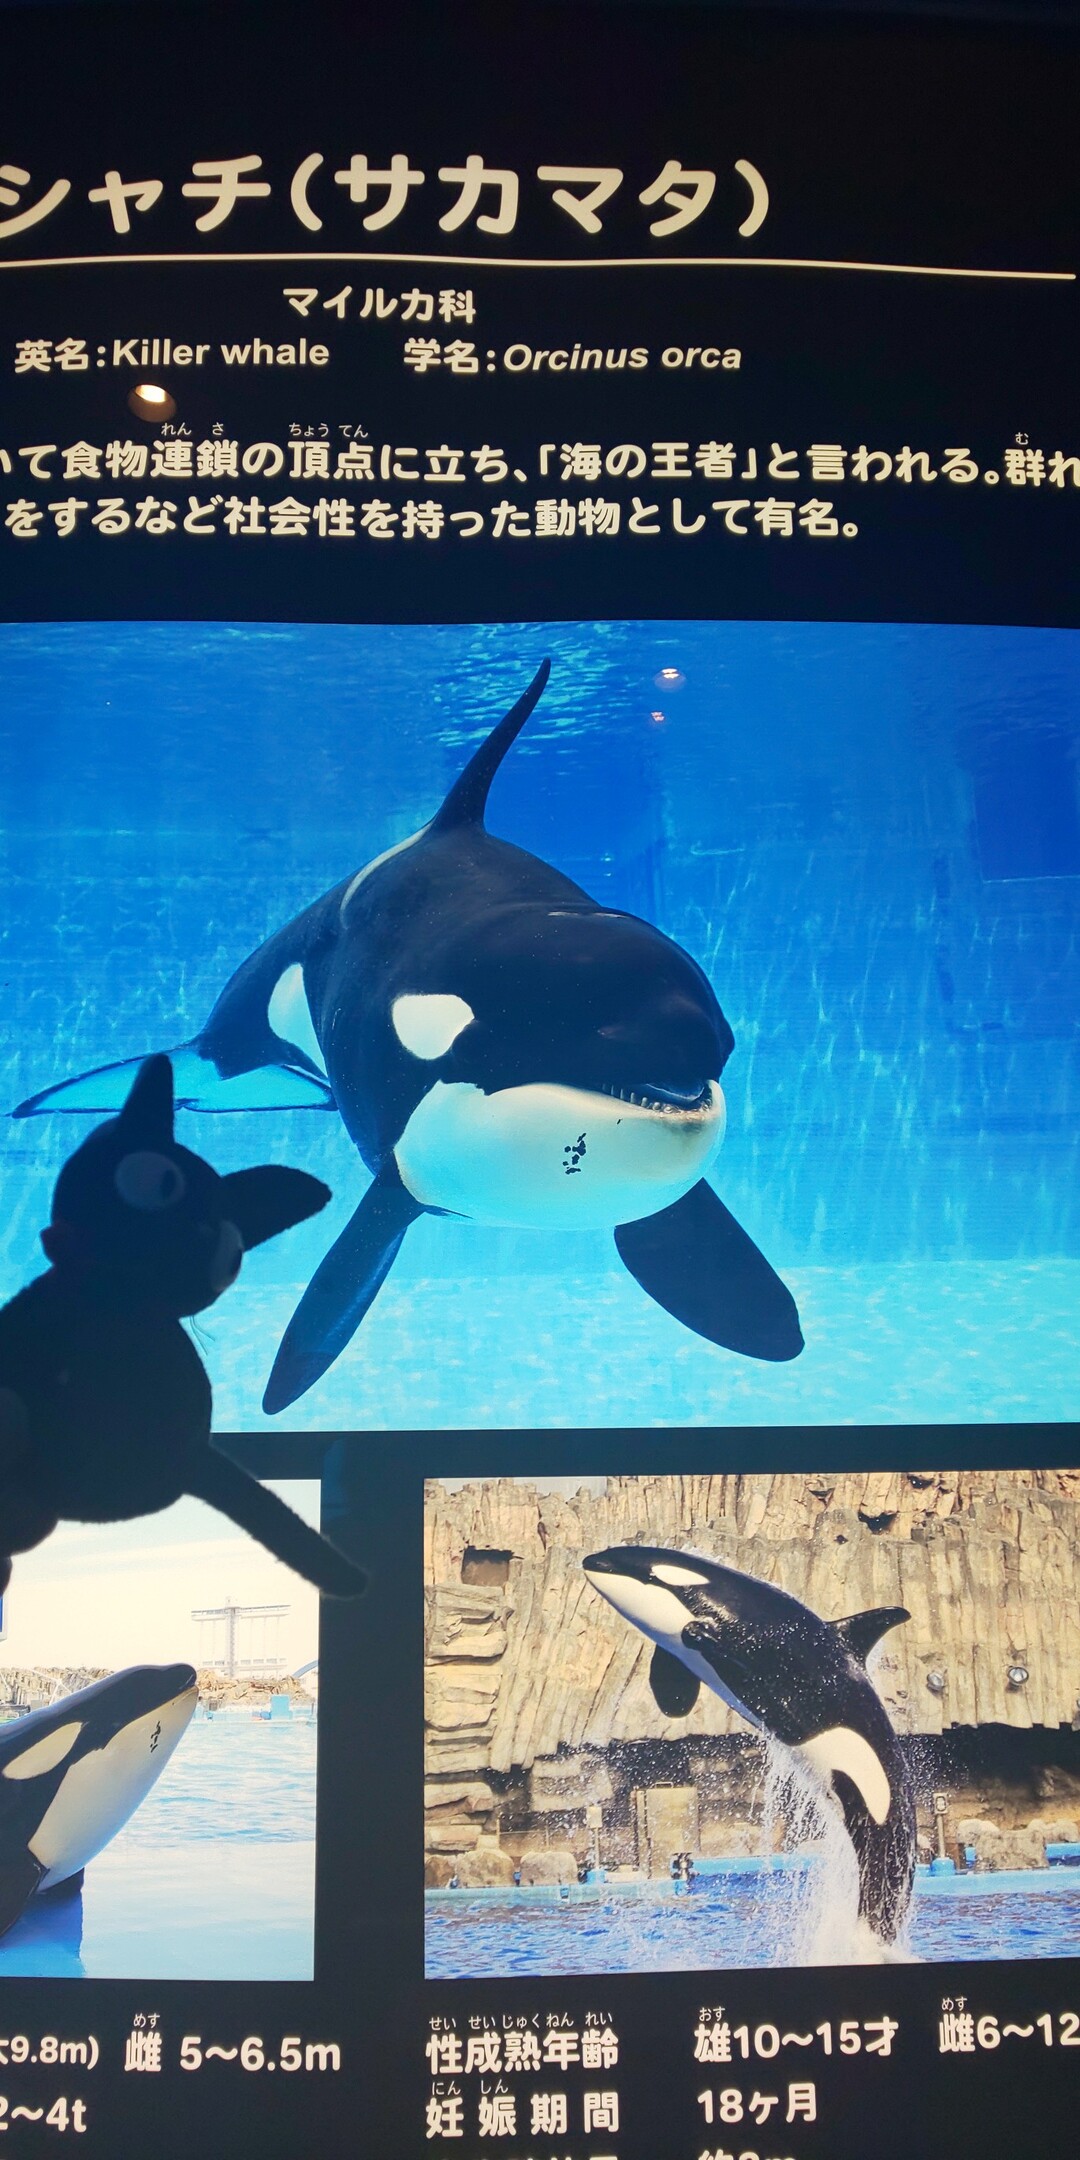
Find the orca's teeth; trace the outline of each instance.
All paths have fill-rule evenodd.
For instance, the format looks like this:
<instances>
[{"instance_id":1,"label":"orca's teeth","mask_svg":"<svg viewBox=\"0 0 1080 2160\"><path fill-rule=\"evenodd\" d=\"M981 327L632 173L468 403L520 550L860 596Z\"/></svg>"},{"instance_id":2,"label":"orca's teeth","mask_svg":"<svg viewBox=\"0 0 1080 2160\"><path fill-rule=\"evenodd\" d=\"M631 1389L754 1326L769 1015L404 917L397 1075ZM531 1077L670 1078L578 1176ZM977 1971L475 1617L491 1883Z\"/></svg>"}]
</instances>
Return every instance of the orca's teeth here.
<instances>
[{"instance_id":1,"label":"orca's teeth","mask_svg":"<svg viewBox=\"0 0 1080 2160\"><path fill-rule=\"evenodd\" d=\"M678 1115L708 1109L710 1092L707 1082L696 1095L677 1096L672 1100L673 1091L660 1095L645 1089L635 1089L617 1086L613 1083L601 1083L601 1091L612 1099L622 1101L636 1107L642 1107L654 1114L671 1114Z\"/></svg>"}]
</instances>

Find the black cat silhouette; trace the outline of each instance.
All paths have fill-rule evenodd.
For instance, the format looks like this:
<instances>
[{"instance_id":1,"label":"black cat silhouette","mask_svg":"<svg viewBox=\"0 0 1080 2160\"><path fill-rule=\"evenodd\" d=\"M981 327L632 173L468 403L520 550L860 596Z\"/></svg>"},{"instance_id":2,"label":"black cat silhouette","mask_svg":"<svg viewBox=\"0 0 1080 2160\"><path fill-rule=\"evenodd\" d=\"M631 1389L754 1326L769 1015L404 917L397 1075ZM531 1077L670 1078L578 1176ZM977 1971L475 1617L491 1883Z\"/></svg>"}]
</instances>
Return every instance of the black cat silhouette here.
<instances>
[{"instance_id":1,"label":"black cat silhouette","mask_svg":"<svg viewBox=\"0 0 1080 2160\"><path fill-rule=\"evenodd\" d=\"M291 1568L331 1596L358 1595L366 1576L271 1492L213 1447L210 1436L212 1400L208 1375L180 1319L206 1309L237 1278L244 1251L319 1211L331 1196L325 1185L303 1172L279 1166L254 1167L224 1176L173 1139L173 1079L169 1058L159 1054L142 1064L120 1114L93 1130L60 1171L42 1244L51 1266L0 1311L0 1590L10 1577L10 1555L36 1547L63 1519L98 1522L132 1519L167 1507L184 1494L198 1496L239 1525Z\"/></svg>"}]
</instances>

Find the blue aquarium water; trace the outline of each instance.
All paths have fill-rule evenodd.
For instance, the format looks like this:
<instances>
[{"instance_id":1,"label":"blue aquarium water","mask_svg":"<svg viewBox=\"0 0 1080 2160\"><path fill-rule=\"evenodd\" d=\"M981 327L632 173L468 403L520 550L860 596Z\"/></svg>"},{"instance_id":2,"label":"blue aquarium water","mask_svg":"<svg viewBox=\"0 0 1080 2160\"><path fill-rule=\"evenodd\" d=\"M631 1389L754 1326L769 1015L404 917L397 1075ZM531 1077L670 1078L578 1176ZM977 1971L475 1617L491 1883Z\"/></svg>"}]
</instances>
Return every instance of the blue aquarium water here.
<instances>
[{"instance_id":1,"label":"blue aquarium water","mask_svg":"<svg viewBox=\"0 0 1080 2160\"><path fill-rule=\"evenodd\" d=\"M769 1968L811 1963L876 1962L873 1947L853 1931L849 1956L833 1937L823 1955L800 1925L800 1871L794 1864L772 1864L703 1877L687 1893L653 1882L630 1886L507 1893L426 1892L426 1974L430 1978ZM924 1962L1075 1957L1080 1943L1080 1872L1056 1869L1001 1877L953 1877L946 1892L934 1878L917 1876L912 1912L901 1942L885 1955L894 1960Z\"/></svg>"},{"instance_id":2,"label":"blue aquarium water","mask_svg":"<svg viewBox=\"0 0 1080 2160\"><path fill-rule=\"evenodd\" d=\"M56 1893L34 1902L0 1943L0 1977L19 1975L261 1980L310 1979L313 1972L317 1725L304 1715L265 1721L234 1714L198 1715L189 1727L158 1782L131 1820L86 1870L82 1893Z\"/></svg>"},{"instance_id":3,"label":"blue aquarium water","mask_svg":"<svg viewBox=\"0 0 1080 2160\"><path fill-rule=\"evenodd\" d=\"M286 1415L289 1426L374 1428L1061 1419L1076 1415L1080 1286L1080 810L1077 793L1080 638L1067 630L882 625L604 623L518 626L0 625L3 703L2 1103L8 1107L64 1075L190 1037L238 962L308 902L428 820L473 748L550 653L552 683L492 790L489 827L556 864L599 900L655 921L705 966L736 1035L725 1077L729 1130L712 1175L718 1191L798 1295L807 1349L793 1365L759 1365L703 1343L650 1302L619 1263L608 1231L527 1233L424 1218L412 1230L359 1336L323 1380ZM270 1156L319 1172L335 1191L331 1210L250 1257L239 1285L200 1325L214 1379L219 1428L260 1428L262 1388L293 1304L362 1193L367 1175L332 1112L183 1116L180 1135L224 1169ZM9 1295L35 1268L56 1167L88 1121L55 1116L0 1127L4 1206L0 1287Z\"/></svg>"}]
</instances>

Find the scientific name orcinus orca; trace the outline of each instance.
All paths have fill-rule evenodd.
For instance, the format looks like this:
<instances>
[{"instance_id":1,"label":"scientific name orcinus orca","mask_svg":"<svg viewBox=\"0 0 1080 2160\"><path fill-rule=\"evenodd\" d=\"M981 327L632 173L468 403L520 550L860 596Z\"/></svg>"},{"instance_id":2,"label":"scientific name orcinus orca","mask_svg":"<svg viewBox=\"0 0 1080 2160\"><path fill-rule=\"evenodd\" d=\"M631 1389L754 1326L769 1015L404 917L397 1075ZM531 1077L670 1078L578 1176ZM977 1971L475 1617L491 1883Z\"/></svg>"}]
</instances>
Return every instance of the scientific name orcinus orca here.
<instances>
[{"instance_id":1,"label":"scientific name orcinus orca","mask_svg":"<svg viewBox=\"0 0 1080 2160\"><path fill-rule=\"evenodd\" d=\"M651 1690L665 1718L685 1717L693 1709L702 1682L754 1727L797 1754L841 1811L859 1863L859 1913L882 1944L894 1943L908 1911L915 1864L915 1814L910 1775L889 1717L866 1671L865 1659L880 1637L911 1616L903 1607L873 1610L825 1623L792 1595L690 1550L629 1545L591 1554L582 1563L590 1584L656 1645L650 1667Z\"/></svg>"},{"instance_id":2,"label":"scientific name orcinus orca","mask_svg":"<svg viewBox=\"0 0 1080 2160\"><path fill-rule=\"evenodd\" d=\"M12 1926L34 1895L75 1879L125 1823L153 1786L187 1727L197 1702L196 1674L188 1664L158 1668L138 1667L116 1673L0 1729L0 1935Z\"/></svg>"},{"instance_id":3,"label":"scientific name orcinus orca","mask_svg":"<svg viewBox=\"0 0 1080 2160\"><path fill-rule=\"evenodd\" d=\"M787 1288L703 1178L723 1139L726 1110L719 1080L735 1039L701 967L650 923L601 906L553 867L484 829L489 785L548 681L546 661L525 693L474 754L431 822L335 887L245 960L225 988L198 1037L172 1053L178 1104L197 1110L335 1107L374 1179L306 1291L284 1335L263 1401L268 1412L280 1411L308 1390L343 1351L384 1281L410 1224L425 1212L516 1228L612 1228L622 1261L656 1303L705 1339L754 1359L791 1360L803 1347L796 1306ZM130 1060L50 1088L21 1105L14 1115L116 1108L128 1086Z\"/></svg>"}]
</instances>

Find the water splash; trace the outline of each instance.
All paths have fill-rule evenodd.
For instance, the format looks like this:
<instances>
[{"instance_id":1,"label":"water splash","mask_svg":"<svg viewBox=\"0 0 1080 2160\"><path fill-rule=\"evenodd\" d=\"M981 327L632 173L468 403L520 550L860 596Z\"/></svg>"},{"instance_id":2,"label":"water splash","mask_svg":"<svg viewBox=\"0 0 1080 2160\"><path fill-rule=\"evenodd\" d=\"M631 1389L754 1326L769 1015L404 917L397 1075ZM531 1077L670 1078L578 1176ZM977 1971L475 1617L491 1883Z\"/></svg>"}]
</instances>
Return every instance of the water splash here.
<instances>
[{"instance_id":1,"label":"water splash","mask_svg":"<svg viewBox=\"0 0 1080 2160\"><path fill-rule=\"evenodd\" d=\"M761 1851L797 1854L806 1864L792 1877L790 1897L783 1901L782 1935L775 1945L772 1961L779 1965L816 1966L909 1962L911 1957L902 1940L886 1945L859 1915L859 1880L857 1859L838 1804L796 1754L771 1737L762 1736L764 1764L761 1791Z\"/></svg>"}]
</instances>

